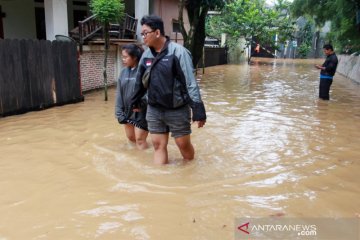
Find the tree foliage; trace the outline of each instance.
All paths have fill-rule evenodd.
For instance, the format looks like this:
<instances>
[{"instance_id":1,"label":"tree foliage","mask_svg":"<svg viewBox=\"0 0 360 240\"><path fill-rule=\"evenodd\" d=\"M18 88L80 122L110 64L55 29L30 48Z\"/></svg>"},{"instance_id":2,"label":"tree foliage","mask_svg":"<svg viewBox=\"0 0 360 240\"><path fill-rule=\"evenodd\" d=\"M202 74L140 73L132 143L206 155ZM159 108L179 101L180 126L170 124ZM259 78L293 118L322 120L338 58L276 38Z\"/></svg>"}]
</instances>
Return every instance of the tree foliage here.
<instances>
[{"instance_id":1,"label":"tree foliage","mask_svg":"<svg viewBox=\"0 0 360 240\"><path fill-rule=\"evenodd\" d=\"M125 6L122 0L91 0L91 7L92 13L97 15L96 17L98 21L104 24L111 22L114 22L121 19L124 15Z\"/></svg>"},{"instance_id":2,"label":"tree foliage","mask_svg":"<svg viewBox=\"0 0 360 240\"><path fill-rule=\"evenodd\" d=\"M209 10L219 10L223 8L226 2L227 1L221 0L180 0L179 7L179 19L181 31L182 35L184 39L184 46L192 53L194 66L196 66L202 55L202 51L204 44L206 35L205 28L206 18ZM186 8L190 26L190 29L186 30L184 26L183 16L184 10Z\"/></svg>"},{"instance_id":3,"label":"tree foliage","mask_svg":"<svg viewBox=\"0 0 360 240\"><path fill-rule=\"evenodd\" d=\"M293 22L289 15L289 7L290 3L284 0L279 0L273 8L266 7L265 0L234 0L225 6L222 14L218 16L213 16L209 22L208 30L214 35L216 36L220 33L219 28L222 32L227 33L230 38L227 43L231 47L237 44L238 38L246 38L248 47L252 43L252 39L255 37L260 44L266 44L274 48L276 44L275 39L275 35L278 35L278 42L281 43L290 38L291 39L294 31Z\"/></svg>"},{"instance_id":4,"label":"tree foliage","mask_svg":"<svg viewBox=\"0 0 360 240\"><path fill-rule=\"evenodd\" d=\"M306 58L309 52L311 51L312 41L313 36L314 32L312 28L313 22L311 19L307 19L305 25L300 29L299 30L299 36L297 37L299 42L299 50L298 48L299 56L305 58Z\"/></svg>"},{"instance_id":5,"label":"tree foliage","mask_svg":"<svg viewBox=\"0 0 360 240\"><path fill-rule=\"evenodd\" d=\"M96 14L96 19L103 25L103 29L105 45L104 63L103 68L104 85L105 97L105 101L109 100L108 99L107 88L107 74L106 70L107 66L107 59L110 39L109 36L109 26L110 22L118 22L124 15L125 6L122 0L91 0L90 6L93 14Z\"/></svg>"},{"instance_id":6,"label":"tree foliage","mask_svg":"<svg viewBox=\"0 0 360 240\"><path fill-rule=\"evenodd\" d=\"M356 23L356 11L360 11L360 0L294 0L291 9L294 16L305 16L307 15L313 17L316 23L320 27L324 25L326 21L331 21L331 32L327 36L327 41L333 44L341 51L342 51L350 47L354 50L360 50L360 32L357 28Z\"/></svg>"}]
</instances>

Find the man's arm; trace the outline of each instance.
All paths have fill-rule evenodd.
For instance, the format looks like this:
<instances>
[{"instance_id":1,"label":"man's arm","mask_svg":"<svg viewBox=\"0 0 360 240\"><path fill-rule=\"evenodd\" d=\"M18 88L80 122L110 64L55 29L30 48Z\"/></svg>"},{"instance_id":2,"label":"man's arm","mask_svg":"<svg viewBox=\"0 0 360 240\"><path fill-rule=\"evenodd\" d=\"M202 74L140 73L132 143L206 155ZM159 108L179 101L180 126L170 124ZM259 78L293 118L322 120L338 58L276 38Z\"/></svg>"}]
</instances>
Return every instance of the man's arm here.
<instances>
[{"instance_id":1,"label":"man's arm","mask_svg":"<svg viewBox=\"0 0 360 240\"><path fill-rule=\"evenodd\" d=\"M316 64L315 66L316 68L321 70L325 70L326 68L321 66L321 65Z\"/></svg>"},{"instance_id":2,"label":"man's arm","mask_svg":"<svg viewBox=\"0 0 360 240\"><path fill-rule=\"evenodd\" d=\"M186 83L187 90L191 101L190 105L193 113L192 120L198 122L198 127L202 127L205 123L206 119L206 113L204 105L202 101L199 88L194 74L194 70L190 53L184 48L179 51L177 56L179 60L181 71L183 73Z\"/></svg>"},{"instance_id":3,"label":"man's arm","mask_svg":"<svg viewBox=\"0 0 360 240\"><path fill-rule=\"evenodd\" d=\"M126 115L124 111L124 107L123 100L121 94L121 79L123 75L124 70L123 70L120 75L117 82L116 93L115 111L115 117L118 119L119 123L123 123L126 119Z\"/></svg>"},{"instance_id":4,"label":"man's arm","mask_svg":"<svg viewBox=\"0 0 360 240\"><path fill-rule=\"evenodd\" d=\"M133 94L130 101L130 107L129 105L130 110L133 110L135 108L139 108L141 104L141 100L142 98L145 94L147 90L143 85L142 81L142 77L144 73L146 68L145 67L143 64L140 64L136 76L136 81ZM141 59L139 63L143 62L142 61L142 59Z\"/></svg>"}]
</instances>

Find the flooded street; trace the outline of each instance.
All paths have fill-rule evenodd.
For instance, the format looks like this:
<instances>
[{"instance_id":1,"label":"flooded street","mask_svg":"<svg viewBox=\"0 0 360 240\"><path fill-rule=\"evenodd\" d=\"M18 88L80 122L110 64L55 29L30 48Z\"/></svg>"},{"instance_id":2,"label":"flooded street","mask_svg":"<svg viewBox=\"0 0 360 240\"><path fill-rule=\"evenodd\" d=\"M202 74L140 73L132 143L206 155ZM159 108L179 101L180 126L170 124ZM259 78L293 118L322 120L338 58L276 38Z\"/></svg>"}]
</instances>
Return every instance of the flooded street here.
<instances>
[{"instance_id":1,"label":"flooded street","mask_svg":"<svg viewBox=\"0 0 360 240\"><path fill-rule=\"evenodd\" d=\"M104 102L103 91L85 94L85 102L0 119L0 240L80 239L161 240L225 240L234 238L235 219L243 217L360 217L360 211L360 86L336 73L328 102L318 100L319 71L312 66L324 60L254 59L252 65L226 65L207 68L205 74L201 76L200 85L208 116L207 125L201 129L193 128L192 140L196 151L196 159L187 165L182 163L181 156L173 140L169 144L170 165L157 167L152 162L152 148L142 152L127 142L124 131L114 118L114 88L110 89L109 102Z\"/></svg>"}]
</instances>

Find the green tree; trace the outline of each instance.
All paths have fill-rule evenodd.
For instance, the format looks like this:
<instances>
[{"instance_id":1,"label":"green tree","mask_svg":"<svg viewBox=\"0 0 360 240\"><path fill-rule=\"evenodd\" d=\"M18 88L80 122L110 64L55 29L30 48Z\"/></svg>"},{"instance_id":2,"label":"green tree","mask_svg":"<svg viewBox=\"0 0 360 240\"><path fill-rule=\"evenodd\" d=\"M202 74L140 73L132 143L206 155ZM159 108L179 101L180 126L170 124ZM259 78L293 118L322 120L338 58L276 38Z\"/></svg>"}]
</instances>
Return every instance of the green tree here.
<instances>
[{"instance_id":1,"label":"green tree","mask_svg":"<svg viewBox=\"0 0 360 240\"><path fill-rule=\"evenodd\" d=\"M306 19L306 22L304 26L299 30L299 34L298 38L299 42L299 47L298 52L300 56L300 57L305 58L307 57L311 49L314 32L312 28L313 24L313 21L310 19Z\"/></svg>"},{"instance_id":2,"label":"green tree","mask_svg":"<svg viewBox=\"0 0 360 240\"><path fill-rule=\"evenodd\" d=\"M341 51L350 46L355 50L360 50L360 31L358 31L356 24L356 12L360 10L360 0L294 0L291 9L294 16L307 16L313 17L316 24L320 27L324 25L326 21L331 21L331 30L326 39L328 42L332 43Z\"/></svg>"},{"instance_id":3,"label":"green tree","mask_svg":"<svg viewBox=\"0 0 360 240\"><path fill-rule=\"evenodd\" d=\"M184 41L184 46L191 52L193 59L193 63L195 67L200 59L202 55L202 51L205 41L206 34L205 29L206 18L209 10L219 10L223 8L225 4L225 0L180 0L179 7L179 19L181 31ZM183 15L184 9L186 9L190 25L190 28L187 32L184 26Z\"/></svg>"},{"instance_id":4,"label":"green tree","mask_svg":"<svg viewBox=\"0 0 360 240\"><path fill-rule=\"evenodd\" d=\"M266 44L272 47L276 47L275 35L279 35L278 42L281 43L290 38L291 38L294 31L293 22L289 15L289 2L282 0L278 1L276 5L273 8L265 7L265 0L235 0L226 5L222 15L211 17L209 31L214 30L214 35L219 34L219 29L226 33L231 37L227 43L230 47L234 47L240 38L246 38L246 47L252 44L252 39L255 37L260 44ZM249 54L248 61L250 61L251 57Z\"/></svg>"},{"instance_id":5,"label":"green tree","mask_svg":"<svg viewBox=\"0 0 360 240\"><path fill-rule=\"evenodd\" d=\"M90 4L92 12L96 15L96 19L102 24L103 28L105 47L104 62L103 69L104 85L105 97L105 101L109 100L108 99L107 88L108 90L107 79L107 74L106 70L107 66L107 60L110 40L109 35L109 28L110 22L118 22L124 15L124 11L125 7L122 0L91 0Z\"/></svg>"}]
</instances>

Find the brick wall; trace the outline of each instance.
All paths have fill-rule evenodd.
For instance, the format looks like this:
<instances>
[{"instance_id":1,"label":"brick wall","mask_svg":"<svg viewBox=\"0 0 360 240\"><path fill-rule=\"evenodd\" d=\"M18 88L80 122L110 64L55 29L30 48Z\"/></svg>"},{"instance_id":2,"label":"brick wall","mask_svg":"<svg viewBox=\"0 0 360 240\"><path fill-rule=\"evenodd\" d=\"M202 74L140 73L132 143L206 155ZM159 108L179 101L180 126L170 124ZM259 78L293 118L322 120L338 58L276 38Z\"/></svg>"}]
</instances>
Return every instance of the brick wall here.
<instances>
[{"instance_id":1,"label":"brick wall","mask_svg":"<svg viewBox=\"0 0 360 240\"><path fill-rule=\"evenodd\" d=\"M104 47L99 45L85 46L83 52L80 56L80 67L82 90L83 92L103 87L103 75L104 53ZM108 86L114 85L117 79L119 71L118 50L118 46L111 46L108 53L107 66L107 76Z\"/></svg>"}]
</instances>

